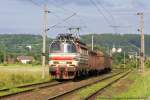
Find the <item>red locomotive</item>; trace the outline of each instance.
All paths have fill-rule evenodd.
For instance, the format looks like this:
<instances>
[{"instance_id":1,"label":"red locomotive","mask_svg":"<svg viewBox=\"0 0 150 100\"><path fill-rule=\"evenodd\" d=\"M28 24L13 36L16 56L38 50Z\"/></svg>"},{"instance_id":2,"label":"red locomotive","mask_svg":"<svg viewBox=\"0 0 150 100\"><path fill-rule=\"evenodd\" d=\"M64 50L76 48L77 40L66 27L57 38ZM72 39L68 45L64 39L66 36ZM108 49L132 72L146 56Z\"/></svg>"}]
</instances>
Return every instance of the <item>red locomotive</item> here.
<instances>
[{"instance_id":1,"label":"red locomotive","mask_svg":"<svg viewBox=\"0 0 150 100\"><path fill-rule=\"evenodd\" d=\"M50 75L57 79L73 79L79 76L90 75L94 73L95 74L101 73L103 71L110 71L111 69L111 65L112 61L111 57L104 55L104 53L100 52L91 51L86 45L87 44L82 43L79 39L75 37L71 34L59 34L56 39L52 42L50 46L49 57L49 71Z\"/></svg>"}]
</instances>

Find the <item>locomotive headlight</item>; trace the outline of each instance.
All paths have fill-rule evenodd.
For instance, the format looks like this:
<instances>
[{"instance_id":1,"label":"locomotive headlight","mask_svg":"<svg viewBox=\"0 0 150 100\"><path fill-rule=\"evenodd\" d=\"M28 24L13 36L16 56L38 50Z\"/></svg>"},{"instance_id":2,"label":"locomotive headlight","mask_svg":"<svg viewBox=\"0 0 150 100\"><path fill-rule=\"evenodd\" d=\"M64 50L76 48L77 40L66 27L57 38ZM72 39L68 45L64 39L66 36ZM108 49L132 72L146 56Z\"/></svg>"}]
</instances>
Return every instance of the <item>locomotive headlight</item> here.
<instances>
[{"instance_id":1,"label":"locomotive headlight","mask_svg":"<svg viewBox=\"0 0 150 100\"><path fill-rule=\"evenodd\" d=\"M53 61L49 61L49 65L52 65L53 63Z\"/></svg>"},{"instance_id":2,"label":"locomotive headlight","mask_svg":"<svg viewBox=\"0 0 150 100\"><path fill-rule=\"evenodd\" d=\"M72 64L76 66L78 66L78 61L73 61Z\"/></svg>"},{"instance_id":3,"label":"locomotive headlight","mask_svg":"<svg viewBox=\"0 0 150 100\"><path fill-rule=\"evenodd\" d=\"M66 64L66 62L65 61L61 61L60 64Z\"/></svg>"}]
</instances>

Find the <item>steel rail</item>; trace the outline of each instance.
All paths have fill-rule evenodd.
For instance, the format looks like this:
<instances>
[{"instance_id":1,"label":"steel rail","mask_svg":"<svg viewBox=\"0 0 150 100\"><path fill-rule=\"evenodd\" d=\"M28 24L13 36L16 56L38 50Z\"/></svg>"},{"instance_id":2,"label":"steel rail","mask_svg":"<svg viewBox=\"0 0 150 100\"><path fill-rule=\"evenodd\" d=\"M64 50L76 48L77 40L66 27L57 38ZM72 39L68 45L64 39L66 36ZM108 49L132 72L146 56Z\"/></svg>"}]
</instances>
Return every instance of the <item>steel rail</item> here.
<instances>
[{"instance_id":1,"label":"steel rail","mask_svg":"<svg viewBox=\"0 0 150 100\"><path fill-rule=\"evenodd\" d=\"M26 84L13 87L0 89L0 92L4 92L12 89L13 88L24 88L32 86L36 86L42 84L44 84L52 82L53 81L45 81L47 82L42 82L29 84Z\"/></svg>"},{"instance_id":2,"label":"steel rail","mask_svg":"<svg viewBox=\"0 0 150 100\"><path fill-rule=\"evenodd\" d=\"M131 71L130 69L129 71L128 71L120 77L114 80L108 84L96 91L85 98L84 100L93 100L93 98L95 98L98 93L99 96L102 92L103 91L107 88L109 87L120 80L121 79L128 75Z\"/></svg>"},{"instance_id":3,"label":"steel rail","mask_svg":"<svg viewBox=\"0 0 150 100\"><path fill-rule=\"evenodd\" d=\"M53 81L46 81L44 82L34 83L30 84L26 84L13 87L0 89L0 92L5 92L11 90L13 88L27 88L40 85L45 84L47 84L51 82L55 82Z\"/></svg>"},{"instance_id":4,"label":"steel rail","mask_svg":"<svg viewBox=\"0 0 150 100\"><path fill-rule=\"evenodd\" d=\"M67 82L54 82L56 83L52 82L49 82L49 85L48 82L44 82L46 83L32 84L31 84L23 86L17 86L20 88L27 88L27 90L24 90L20 92L10 93L9 93L5 95L0 96L0 99L9 97L17 95L24 93L31 92L36 89L41 89L49 87L55 86L66 83ZM8 90L9 90L11 89L8 89L4 90L4 92Z\"/></svg>"},{"instance_id":5,"label":"steel rail","mask_svg":"<svg viewBox=\"0 0 150 100\"><path fill-rule=\"evenodd\" d=\"M90 86L99 82L102 81L109 79L118 75L122 74L122 70L121 72L119 72L116 74L106 77L103 78L91 83L87 84L83 86L78 87L74 89L69 90L54 96L49 97L48 100L55 100L66 95L74 92L80 89Z\"/></svg>"}]
</instances>

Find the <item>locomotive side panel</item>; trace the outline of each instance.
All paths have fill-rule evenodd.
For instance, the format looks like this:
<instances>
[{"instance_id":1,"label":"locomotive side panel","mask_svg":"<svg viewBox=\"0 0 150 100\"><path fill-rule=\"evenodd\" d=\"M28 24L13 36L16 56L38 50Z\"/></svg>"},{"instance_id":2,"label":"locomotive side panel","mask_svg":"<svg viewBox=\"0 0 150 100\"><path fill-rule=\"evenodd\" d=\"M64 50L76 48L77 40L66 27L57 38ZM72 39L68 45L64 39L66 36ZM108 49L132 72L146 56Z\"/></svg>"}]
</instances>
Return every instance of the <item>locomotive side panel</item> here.
<instances>
[{"instance_id":1,"label":"locomotive side panel","mask_svg":"<svg viewBox=\"0 0 150 100\"><path fill-rule=\"evenodd\" d=\"M88 58L89 60L88 55L88 50L86 48L80 47L79 54L79 58L78 56L79 61L78 68L80 70L84 70L88 68Z\"/></svg>"}]
</instances>

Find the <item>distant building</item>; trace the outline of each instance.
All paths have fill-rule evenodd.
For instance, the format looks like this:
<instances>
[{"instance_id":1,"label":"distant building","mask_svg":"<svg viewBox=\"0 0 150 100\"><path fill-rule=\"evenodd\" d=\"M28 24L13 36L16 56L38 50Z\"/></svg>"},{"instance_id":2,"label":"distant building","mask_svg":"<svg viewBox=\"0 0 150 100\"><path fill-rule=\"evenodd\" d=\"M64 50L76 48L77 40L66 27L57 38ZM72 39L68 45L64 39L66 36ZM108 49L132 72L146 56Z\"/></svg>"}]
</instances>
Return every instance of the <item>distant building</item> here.
<instances>
[{"instance_id":1,"label":"distant building","mask_svg":"<svg viewBox=\"0 0 150 100\"><path fill-rule=\"evenodd\" d=\"M25 64L26 64L30 63L34 61L34 58L31 56L18 56L17 59L20 63Z\"/></svg>"}]
</instances>

